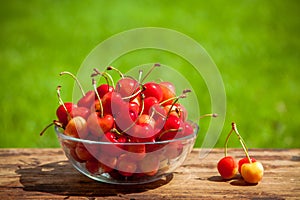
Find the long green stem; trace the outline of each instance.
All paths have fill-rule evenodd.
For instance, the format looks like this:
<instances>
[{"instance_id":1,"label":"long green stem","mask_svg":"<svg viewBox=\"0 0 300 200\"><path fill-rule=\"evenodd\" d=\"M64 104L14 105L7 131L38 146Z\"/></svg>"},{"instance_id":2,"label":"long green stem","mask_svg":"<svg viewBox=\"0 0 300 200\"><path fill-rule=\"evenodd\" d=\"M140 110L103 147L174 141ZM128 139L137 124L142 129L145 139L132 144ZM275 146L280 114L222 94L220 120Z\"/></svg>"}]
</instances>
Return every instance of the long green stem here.
<instances>
[{"instance_id":1,"label":"long green stem","mask_svg":"<svg viewBox=\"0 0 300 200\"><path fill-rule=\"evenodd\" d=\"M95 79L92 79L92 83L94 90L99 102L100 108L100 117L103 118L104 113L103 115L104 110L103 112L103 107L101 99L97 90L96 82Z\"/></svg>"},{"instance_id":2,"label":"long green stem","mask_svg":"<svg viewBox=\"0 0 300 200\"><path fill-rule=\"evenodd\" d=\"M141 84L142 74L143 74L143 70L139 70L139 72L138 83Z\"/></svg>"},{"instance_id":3,"label":"long green stem","mask_svg":"<svg viewBox=\"0 0 300 200\"><path fill-rule=\"evenodd\" d=\"M108 87L111 82L111 84L114 89L115 87L115 85L113 79L110 74L109 74L105 72L101 72L96 68L93 69L95 73L92 74L91 77L94 77L99 75L104 77L106 80Z\"/></svg>"},{"instance_id":4,"label":"long green stem","mask_svg":"<svg viewBox=\"0 0 300 200\"><path fill-rule=\"evenodd\" d=\"M65 105L61 97L60 91L61 87L62 86L57 86L57 89L56 89L59 102L60 105L62 105L68 117L68 119L72 119L72 118Z\"/></svg>"},{"instance_id":5,"label":"long green stem","mask_svg":"<svg viewBox=\"0 0 300 200\"><path fill-rule=\"evenodd\" d=\"M225 141L224 150L224 154L226 158L227 155L227 149L229 137L230 137L233 131L233 129L231 129L231 130L228 134Z\"/></svg>"},{"instance_id":6,"label":"long green stem","mask_svg":"<svg viewBox=\"0 0 300 200\"><path fill-rule=\"evenodd\" d=\"M157 64L154 64L143 78L142 77L141 83L148 77L155 68L161 66L159 63L155 63Z\"/></svg>"},{"instance_id":7,"label":"long green stem","mask_svg":"<svg viewBox=\"0 0 300 200\"><path fill-rule=\"evenodd\" d=\"M112 66L110 66L106 68L108 69L106 70L113 70L117 72L120 76L122 78L124 78L124 74L118 69Z\"/></svg>"},{"instance_id":8,"label":"long green stem","mask_svg":"<svg viewBox=\"0 0 300 200\"><path fill-rule=\"evenodd\" d=\"M124 130L123 130L121 134L124 133L125 133L135 125L143 113L144 111L144 94L141 94L141 110L138 116L133 123Z\"/></svg>"},{"instance_id":9,"label":"long green stem","mask_svg":"<svg viewBox=\"0 0 300 200\"><path fill-rule=\"evenodd\" d=\"M218 117L218 114L214 113L208 113L210 114L205 114L199 117L199 119L201 119L207 117Z\"/></svg>"},{"instance_id":10,"label":"long green stem","mask_svg":"<svg viewBox=\"0 0 300 200\"><path fill-rule=\"evenodd\" d=\"M183 90L182 94L176 97L174 97L176 98L172 100L174 100L170 107L168 112L166 116L168 118L172 110L175 105L179 100L179 99L184 98L186 98L187 95L186 94L192 91L188 89L184 89L186 90ZM161 102L160 105L162 105Z\"/></svg>"},{"instance_id":11,"label":"long green stem","mask_svg":"<svg viewBox=\"0 0 300 200\"><path fill-rule=\"evenodd\" d=\"M76 82L82 94L82 96L85 96L85 93L82 86L79 81L77 77L70 72L66 71L64 71L59 74L62 75L66 74L71 76Z\"/></svg>"},{"instance_id":12,"label":"long green stem","mask_svg":"<svg viewBox=\"0 0 300 200\"><path fill-rule=\"evenodd\" d=\"M237 135L240 142L242 146L247 158L250 164L251 163L252 163L251 159L248 152L248 148L247 148L245 143L243 139L239 133L235 123L233 121L232 124L232 129L236 134Z\"/></svg>"}]
</instances>

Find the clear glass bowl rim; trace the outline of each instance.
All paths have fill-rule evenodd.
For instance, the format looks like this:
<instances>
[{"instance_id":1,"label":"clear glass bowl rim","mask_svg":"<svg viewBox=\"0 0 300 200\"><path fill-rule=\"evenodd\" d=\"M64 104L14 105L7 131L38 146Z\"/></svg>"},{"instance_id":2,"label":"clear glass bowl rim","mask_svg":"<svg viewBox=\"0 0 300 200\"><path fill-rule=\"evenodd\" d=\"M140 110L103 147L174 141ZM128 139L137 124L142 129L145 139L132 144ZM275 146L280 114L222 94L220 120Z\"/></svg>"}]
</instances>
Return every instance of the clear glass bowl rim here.
<instances>
[{"instance_id":1,"label":"clear glass bowl rim","mask_svg":"<svg viewBox=\"0 0 300 200\"><path fill-rule=\"evenodd\" d=\"M192 124L196 126L195 127L194 133L186 136L169 140L158 141L152 142L147 142L129 143L128 142L122 143L108 142L100 141L96 141L83 139L77 138L70 136L66 135L62 132L61 131L62 129L56 125L54 129L58 137L64 140L68 140L71 141L84 143L89 144L103 144L107 145L111 144L118 145L131 145L129 146L135 145L139 145L143 144L148 145L152 144L153 145L158 144L163 145L161 144L166 144L179 141L184 141L197 137L199 129L199 126L195 123Z\"/></svg>"}]
</instances>

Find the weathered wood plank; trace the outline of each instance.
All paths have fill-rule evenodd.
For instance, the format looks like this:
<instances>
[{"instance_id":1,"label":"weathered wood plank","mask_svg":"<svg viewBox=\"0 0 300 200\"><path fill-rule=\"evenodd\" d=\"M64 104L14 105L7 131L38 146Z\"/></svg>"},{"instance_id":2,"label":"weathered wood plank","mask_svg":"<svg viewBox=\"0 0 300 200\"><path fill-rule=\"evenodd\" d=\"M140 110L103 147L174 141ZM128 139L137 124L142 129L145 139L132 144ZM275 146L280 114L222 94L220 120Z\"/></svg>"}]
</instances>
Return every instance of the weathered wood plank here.
<instances>
[{"instance_id":1,"label":"weathered wood plank","mask_svg":"<svg viewBox=\"0 0 300 200\"><path fill-rule=\"evenodd\" d=\"M194 149L182 167L178 168L174 174L153 183L131 186L112 185L96 182L82 175L74 169L67 161L61 149L0 149L0 199L76 199L90 197L91 199L99 197L104 197L107 199L178 199L182 198L195 199L229 198L238 199L296 199L300 197L300 149L250 149L250 154L263 163L265 170L265 174L262 182L256 185L248 185L240 178L235 179L228 181L223 181L220 177L216 168L216 164L223 155L223 149L214 149L204 158L200 158L200 149ZM239 149L229 149L230 154L238 158L243 157L243 152Z\"/></svg>"}]
</instances>

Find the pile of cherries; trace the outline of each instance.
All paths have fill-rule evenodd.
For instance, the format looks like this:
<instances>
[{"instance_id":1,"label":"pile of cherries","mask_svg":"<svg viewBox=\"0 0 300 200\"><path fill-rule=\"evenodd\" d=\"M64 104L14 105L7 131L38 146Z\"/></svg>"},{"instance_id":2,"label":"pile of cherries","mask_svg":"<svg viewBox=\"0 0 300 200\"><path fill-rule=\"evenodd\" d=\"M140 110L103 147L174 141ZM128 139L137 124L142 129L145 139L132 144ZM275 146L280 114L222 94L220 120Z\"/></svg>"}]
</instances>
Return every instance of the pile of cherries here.
<instances>
[{"instance_id":1,"label":"pile of cherries","mask_svg":"<svg viewBox=\"0 0 300 200\"><path fill-rule=\"evenodd\" d=\"M225 141L225 157L219 160L217 167L218 170L223 179L230 179L234 178L237 174L237 172L239 172L244 180L248 183L252 184L256 184L262 180L264 169L262 164L249 156L248 149L243 139L239 133L237 129L236 125L233 121L232 126L232 128L227 137ZM247 156L241 159L237 163L235 160L232 156L227 156L227 146L229 138L231 135L233 131L237 136L241 144L246 155Z\"/></svg>"},{"instance_id":2,"label":"pile of cherries","mask_svg":"<svg viewBox=\"0 0 300 200\"><path fill-rule=\"evenodd\" d=\"M159 165L159 157L149 153L161 148L159 145L149 145L161 141L165 141L180 138L194 134L197 129L197 125L187 120L188 116L187 111L183 105L179 103L179 100L186 97L190 90L186 89L178 96L176 96L175 87L171 82L144 82L153 69L159 67L159 64L155 64L143 77L143 71L139 70L139 78L137 79L124 75L116 68L109 66L104 72L94 69L91 75L93 89L85 93L80 83L76 77L70 72L61 72L60 75L69 75L75 80L81 91L82 96L76 103L68 102L64 103L61 97L60 92L61 87L57 86L57 93L60 105L56 111L57 120L55 120L44 129L41 134L52 125L62 128L64 134L76 138L93 141L110 142L117 145L101 145L100 147L90 148L80 142L65 142L63 147L67 148L75 161L85 164L86 169L91 173L111 173L111 176L116 176L131 177L138 169L148 176L152 176L157 173ZM174 158L182 153L183 145L180 143L168 144L169 153L165 151L165 155L169 158ZM109 72L119 74L120 78L115 84ZM97 85L95 78L98 76L107 82ZM135 145L121 145L126 143ZM128 154L125 152L132 152L135 154ZM134 159L131 155L135 155ZM98 162L101 160L105 162Z\"/></svg>"}]
</instances>

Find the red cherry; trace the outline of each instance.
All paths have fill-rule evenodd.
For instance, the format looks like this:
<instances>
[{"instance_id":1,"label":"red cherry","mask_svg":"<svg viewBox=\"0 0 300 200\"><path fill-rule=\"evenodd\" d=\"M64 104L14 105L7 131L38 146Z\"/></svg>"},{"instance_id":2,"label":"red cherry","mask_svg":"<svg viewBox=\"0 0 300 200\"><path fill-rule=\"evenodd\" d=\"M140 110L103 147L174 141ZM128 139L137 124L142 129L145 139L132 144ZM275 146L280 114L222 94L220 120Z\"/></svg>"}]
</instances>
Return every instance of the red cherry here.
<instances>
[{"instance_id":1,"label":"red cherry","mask_svg":"<svg viewBox=\"0 0 300 200\"><path fill-rule=\"evenodd\" d=\"M75 109L74 107L70 113L70 115L73 119L73 117L80 116L84 118L85 119L87 119L90 113L90 110L88 108L84 107L75 107Z\"/></svg>"},{"instance_id":2,"label":"red cherry","mask_svg":"<svg viewBox=\"0 0 300 200\"><path fill-rule=\"evenodd\" d=\"M148 97L144 99L144 109L143 114L147 114L151 115L152 109L151 109L153 105L158 104L158 100L154 97Z\"/></svg>"},{"instance_id":3,"label":"red cherry","mask_svg":"<svg viewBox=\"0 0 300 200\"><path fill-rule=\"evenodd\" d=\"M175 89L175 87L173 83L166 81L162 81L164 82L160 82L159 85L165 87L169 89L169 91L173 93L174 94L176 94Z\"/></svg>"},{"instance_id":4,"label":"red cherry","mask_svg":"<svg viewBox=\"0 0 300 200\"><path fill-rule=\"evenodd\" d=\"M64 102L64 106L62 105L59 106L56 111L56 115L58 118L59 122L60 122L64 125L62 126L66 126L69 120L69 116L72 110L77 107L77 105L69 102L65 103ZM65 109L66 107L67 111L67 113ZM64 107L65 106L65 108Z\"/></svg>"},{"instance_id":5,"label":"red cherry","mask_svg":"<svg viewBox=\"0 0 300 200\"><path fill-rule=\"evenodd\" d=\"M217 167L220 174L224 179L229 179L233 178L236 174L238 170L238 166L236 162L233 157L229 156L225 156L227 157L223 157L218 163Z\"/></svg>"},{"instance_id":6,"label":"red cherry","mask_svg":"<svg viewBox=\"0 0 300 200\"><path fill-rule=\"evenodd\" d=\"M97 86L97 91L101 99L106 93L110 92L113 92L114 90L115 89L111 86L107 84L104 84L100 85L98 88Z\"/></svg>"},{"instance_id":7,"label":"red cherry","mask_svg":"<svg viewBox=\"0 0 300 200\"><path fill-rule=\"evenodd\" d=\"M159 84L152 82L148 82L143 85L144 87L144 91L142 92L145 96L145 98L150 97L154 97L159 101L157 102L161 102L163 98L163 93L161 88Z\"/></svg>"},{"instance_id":8,"label":"red cherry","mask_svg":"<svg viewBox=\"0 0 300 200\"><path fill-rule=\"evenodd\" d=\"M131 160L130 156L126 154L123 154L119 156L117 161L117 165L116 167L119 173L124 176L129 177L127 176L132 176L135 172L137 168L137 166L136 162Z\"/></svg>"},{"instance_id":9,"label":"red cherry","mask_svg":"<svg viewBox=\"0 0 300 200\"><path fill-rule=\"evenodd\" d=\"M90 108L93 103L94 103L96 96L94 92L95 91L88 91L77 103L78 106L81 107L85 107Z\"/></svg>"},{"instance_id":10,"label":"red cherry","mask_svg":"<svg viewBox=\"0 0 300 200\"><path fill-rule=\"evenodd\" d=\"M65 128L64 133L66 135L71 136L77 138L87 138L85 137L89 134L88 133L87 123L85 119L79 116L72 118L68 123Z\"/></svg>"},{"instance_id":11,"label":"red cherry","mask_svg":"<svg viewBox=\"0 0 300 200\"><path fill-rule=\"evenodd\" d=\"M115 92L109 92L105 94L102 99L102 103L105 115L106 114L110 114L115 117L119 114L121 109L124 105L124 101L122 99L121 95L119 93Z\"/></svg>"},{"instance_id":12,"label":"red cherry","mask_svg":"<svg viewBox=\"0 0 300 200\"><path fill-rule=\"evenodd\" d=\"M77 143L77 145L75 149L76 154L79 159L82 160L86 161L92 159L93 159L93 157L90 153L82 143Z\"/></svg>"},{"instance_id":13,"label":"red cherry","mask_svg":"<svg viewBox=\"0 0 300 200\"><path fill-rule=\"evenodd\" d=\"M163 155L167 158L170 159L174 159L178 157L183 151L183 146L184 146L181 141L174 141L176 142L171 142L169 143L164 147L165 151Z\"/></svg>"},{"instance_id":14,"label":"red cherry","mask_svg":"<svg viewBox=\"0 0 300 200\"><path fill-rule=\"evenodd\" d=\"M176 136L176 138L179 138L194 134L195 132L195 127L189 122L184 122L182 126L183 130L179 132L178 133Z\"/></svg>"},{"instance_id":15,"label":"red cherry","mask_svg":"<svg viewBox=\"0 0 300 200\"><path fill-rule=\"evenodd\" d=\"M100 164L96 159L92 158L94 159L87 160L85 164L86 169L91 173L94 174L98 172L100 167Z\"/></svg>"},{"instance_id":16,"label":"red cherry","mask_svg":"<svg viewBox=\"0 0 300 200\"><path fill-rule=\"evenodd\" d=\"M181 104L177 103L176 103L172 106L173 105L168 105L164 107L166 113L169 113L170 117L172 115L179 117L182 121L186 121L188 116L186 108Z\"/></svg>"},{"instance_id":17,"label":"red cherry","mask_svg":"<svg viewBox=\"0 0 300 200\"><path fill-rule=\"evenodd\" d=\"M130 132L132 128L131 127L135 121L137 117L135 113L131 111L130 111L123 107L122 111L119 115L115 116L115 122L117 129L121 131L121 132L125 131L125 133L129 133Z\"/></svg>"},{"instance_id":18,"label":"red cherry","mask_svg":"<svg viewBox=\"0 0 300 200\"><path fill-rule=\"evenodd\" d=\"M162 82L159 84L162 90L163 95L162 102L165 101L167 102L163 103L163 106L169 105L173 103L173 100L167 101L166 100L170 99L174 99L176 95L175 94L175 87L172 83L168 82Z\"/></svg>"},{"instance_id":19,"label":"red cherry","mask_svg":"<svg viewBox=\"0 0 300 200\"><path fill-rule=\"evenodd\" d=\"M134 139L136 138L130 138L131 142L125 145L124 147L127 152L126 154L130 160L134 161L138 161L143 159L146 155L146 148L145 144L140 144L139 145L138 140Z\"/></svg>"},{"instance_id":20,"label":"red cherry","mask_svg":"<svg viewBox=\"0 0 300 200\"><path fill-rule=\"evenodd\" d=\"M163 141L170 140L174 139L179 133L178 131L163 131L159 133L158 136L157 140L159 141Z\"/></svg>"},{"instance_id":21,"label":"red cherry","mask_svg":"<svg viewBox=\"0 0 300 200\"><path fill-rule=\"evenodd\" d=\"M132 78L126 77L125 77L121 79L116 83L116 92L120 93L121 97L126 97L130 96L135 93L135 91L139 88L139 84L138 81Z\"/></svg>"},{"instance_id":22,"label":"red cherry","mask_svg":"<svg viewBox=\"0 0 300 200\"><path fill-rule=\"evenodd\" d=\"M129 112L135 113L133 114L137 117L139 113L140 109L139 105L135 102L130 101L130 102L125 104L125 110L127 105Z\"/></svg>"},{"instance_id":23,"label":"red cherry","mask_svg":"<svg viewBox=\"0 0 300 200\"><path fill-rule=\"evenodd\" d=\"M179 129L181 125L182 121L177 117L172 115L168 117L166 121L164 126L164 130L177 129Z\"/></svg>"},{"instance_id":24,"label":"red cherry","mask_svg":"<svg viewBox=\"0 0 300 200\"><path fill-rule=\"evenodd\" d=\"M158 104L153 104L153 105L149 111L151 116L152 116L152 114L154 119L162 117L166 117L166 113L167 114L163 106L162 106Z\"/></svg>"},{"instance_id":25,"label":"red cherry","mask_svg":"<svg viewBox=\"0 0 300 200\"><path fill-rule=\"evenodd\" d=\"M101 139L101 141L105 142L109 142L109 144L105 144L101 145L101 152L104 152L102 153L107 154L114 157L118 157L124 150L122 150L122 146L117 144L118 142L119 144L118 139L115 133L109 132L107 132ZM112 144L113 143L115 144Z\"/></svg>"},{"instance_id":26,"label":"red cherry","mask_svg":"<svg viewBox=\"0 0 300 200\"><path fill-rule=\"evenodd\" d=\"M137 121L137 124L149 124L153 129L155 126L155 122L156 124L155 120L148 115L147 114L144 114L140 115Z\"/></svg>"},{"instance_id":27,"label":"red cherry","mask_svg":"<svg viewBox=\"0 0 300 200\"><path fill-rule=\"evenodd\" d=\"M100 164L101 172L103 173L107 173L111 172L115 169L117 162L117 158L116 156L112 156L108 154L105 152L100 152L100 153L97 157L97 159Z\"/></svg>"},{"instance_id":28,"label":"red cherry","mask_svg":"<svg viewBox=\"0 0 300 200\"><path fill-rule=\"evenodd\" d=\"M246 157L241 159L240 159L238 163L238 170L240 174L241 172L241 168L243 164L248 163L249 163L249 159ZM254 158L250 158L253 164L253 162L256 162L256 159Z\"/></svg>"},{"instance_id":29,"label":"red cherry","mask_svg":"<svg viewBox=\"0 0 300 200\"><path fill-rule=\"evenodd\" d=\"M114 124L114 118L110 115L104 115L103 118L99 117L97 113L95 112L88 117L87 121L87 125L90 132L95 136L101 136L105 133L109 131L113 128Z\"/></svg>"},{"instance_id":30,"label":"red cherry","mask_svg":"<svg viewBox=\"0 0 300 200\"><path fill-rule=\"evenodd\" d=\"M130 132L131 133L131 137L135 138L135 141L138 142L152 142L154 137L154 131L151 125L147 124L137 124L139 125L134 125Z\"/></svg>"}]
</instances>

